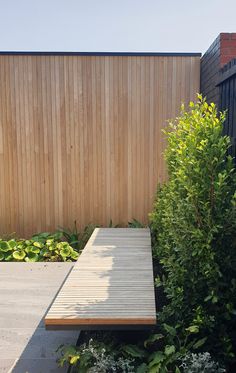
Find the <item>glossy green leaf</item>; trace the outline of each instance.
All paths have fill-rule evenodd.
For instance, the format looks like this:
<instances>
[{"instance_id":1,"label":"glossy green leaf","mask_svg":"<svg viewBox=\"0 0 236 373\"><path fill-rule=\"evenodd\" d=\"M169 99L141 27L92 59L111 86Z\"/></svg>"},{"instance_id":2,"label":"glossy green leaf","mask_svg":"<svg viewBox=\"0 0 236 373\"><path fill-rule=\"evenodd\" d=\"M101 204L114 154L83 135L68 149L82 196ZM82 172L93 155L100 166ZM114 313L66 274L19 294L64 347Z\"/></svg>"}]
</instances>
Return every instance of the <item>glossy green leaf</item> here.
<instances>
[{"instance_id":1,"label":"glossy green leaf","mask_svg":"<svg viewBox=\"0 0 236 373\"><path fill-rule=\"evenodd\" d=\"M25 258L26 254L23 250L17 250L12 253L14 254L12 254L14 259L19 260L23 260Z\"/></svg>"},{"instance_id":2,"label":"glossy green leaf","mask_svg":"<svg viewBox=\"0 0 236 373\"><path fill-rule=\"evenodd\" d=\"M26 259L25 260L29 262L37 262L39 258L39 255L38 254L33 252L29 252Z\"/></svg>"},{"instance_id":3,"label":"glossy green leaf","mask_svg":"<svg viewBox=\"0 0 236 373\"><path fill-rule=\"evenodd\" d=\"M34 246L39 248L43 248L44 245L42 245L44 244L38 241L36 241L34 242L33 243Z\"/></svg>"},{"instance_id":4,"label":"glossy green leaf","mask_svg":"<svg viewBox=\"0 0 236 373\"><path fill-rule=\"evenodd\" d=\"M123 350L126 354L135 358L139 358L144 357L146 356L146 352L145 350L140 348L136 345L125 345L123 346L122 347L122 352Z\"/></svg>"},{"instance_id":5,"label":"glossy green leaf","mask_svg":"<svg viewBox=\"0 0 236 373\"><path fill-rule=\"evenodd\" d=\"M167 333L168 333L172 336L176 336L176 329L173 327L169 325L164 323L163 326Z\"/></svg>"},{"instance_id":6,"label":"glossy green leaf","mask_svg":"<svg viewBox=\"0 0 236 373\"><path fill-rule=\"evenodd\" d=\"M152 344L157 341L164 338L165 337L161 334L153 334L144 342L144 346L147 347L147 346Z\"/></svg>"},{"instance_id":7,"label":"glossy green leaf","mask_svg":"<svg viewBox=\"0 0 236 373\"><path fill-rule=\"evenodd\" d=\"M174 351L176 350L174 345L166 345L165 348L164 353L165 351L165 355L169 356L170 355L176 352Z\"/></svg>"},{"instance_id":8,"label":"glossy green leaf","mask_svg":"<svg viewBox=\"0 0 236 373\"><path fill-rule=\"evenodd\" d=\"M143 363L137 367L137 372L135 373L147 373L147 371L148 367L146 363Z\"/></svg>"},{"instance_id":9,"label":"glossy green leaf","mask_svg":"<svg viewBox=\"0 0 236 373\"><path fill-rule=\"evenodd\" d=\"M205 337L201 339L194 343L193 346L194 349L197 349L203 346L205 343L207 339L207 337Z\"/></svg>"},{"instance_id":10,"label":"glossy green leaf","mask_svg":"<svg viewBox=\"0 0 236 373\"><path fill-rule=\"evenodd\" d=\"M9 247L10 248L8 244L8 242L4 241L0 241L0 251L5 252L9 251Z\"/></svg>"},{"instance_id":11,"label":"glossy green leaf","mask_svg":"<svg viewBox=\"0 0 236 373\"><path fill-rule=\"evenodd\" d=\"M65 247L60 250L60 255L64 257L69 257L71 253L71 251L70 247Z\"/></svg>"}]
</instances>

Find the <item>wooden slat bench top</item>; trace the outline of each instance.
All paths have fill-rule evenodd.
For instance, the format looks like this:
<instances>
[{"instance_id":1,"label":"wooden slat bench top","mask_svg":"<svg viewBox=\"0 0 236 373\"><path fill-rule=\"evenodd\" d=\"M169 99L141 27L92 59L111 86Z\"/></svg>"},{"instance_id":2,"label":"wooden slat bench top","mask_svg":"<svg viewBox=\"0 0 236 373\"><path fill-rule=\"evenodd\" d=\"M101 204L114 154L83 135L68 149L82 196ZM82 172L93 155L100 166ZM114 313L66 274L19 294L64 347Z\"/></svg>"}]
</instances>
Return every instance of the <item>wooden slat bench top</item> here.
<instances>
[{"instance_id":1,"label":"wooden slat bench top","mask_svg":"<svg viewBox=\"0 0 236 373\"><path fill-rule=\"evenodd\" d=\"M154 289L150 231L144 228L96 228L71 272L63 285L45 317L45 323L46 327L60 328L64 326L85 327L106 326L133 326L156 325L156 313Z\"/></svg>"}]
</instances>

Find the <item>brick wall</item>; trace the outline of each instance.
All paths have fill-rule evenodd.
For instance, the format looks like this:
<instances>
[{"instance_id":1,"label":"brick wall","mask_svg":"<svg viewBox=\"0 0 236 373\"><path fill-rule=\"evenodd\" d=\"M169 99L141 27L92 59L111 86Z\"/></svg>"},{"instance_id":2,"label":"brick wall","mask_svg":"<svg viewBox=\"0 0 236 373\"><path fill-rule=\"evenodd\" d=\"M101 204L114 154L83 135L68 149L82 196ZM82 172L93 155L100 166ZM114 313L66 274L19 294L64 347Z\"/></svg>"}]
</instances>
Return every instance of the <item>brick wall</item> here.
<instances>
[{"instance_id":1,"label":"brick wall","mask_svg":"<svg viewBox=\"0 0 236 373\"><path fill-rule=\"evenodd\" d=\"M221 33L215 40L211 45L203 56L201 60L201 93L207 97L208 102L214 102L219 106L219 87L216 86L218 82L220 68L222 67L232 59L236 57L236 33Z\"/></svg>"},{"instance_id":2,"label":"brick wall","mask_svg":"<svg viewBox=\"0 0 236 373\"><path fill-rule=\"evenodd\" d=\"M220 52L220 67L222 67L226 64L231 60L236 57L236 33L221 33L220 36L221 41Z\"/></svg>"}]
</instances>

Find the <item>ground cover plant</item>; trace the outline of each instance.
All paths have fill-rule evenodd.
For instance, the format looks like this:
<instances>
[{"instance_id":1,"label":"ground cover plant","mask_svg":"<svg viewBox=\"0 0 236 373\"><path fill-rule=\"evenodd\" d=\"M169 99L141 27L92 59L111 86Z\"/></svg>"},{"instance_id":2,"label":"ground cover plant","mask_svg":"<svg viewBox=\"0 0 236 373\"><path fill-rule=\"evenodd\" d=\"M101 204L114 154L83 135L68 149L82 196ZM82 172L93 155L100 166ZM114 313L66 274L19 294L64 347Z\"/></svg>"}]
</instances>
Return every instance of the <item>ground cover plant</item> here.
<instances>
[{"instance_id":1,"label":"ground cover plant","mask_svg":"<svg viewBox=\"0 0 236 373\"><path fill-rule=\"evenodd\" d=\"M103 359L111 355L116 362L120 357L130 359L129 368L123 370L119 367L113 368L105 368L100 372L191 373L228 371L235 361L236 339L236 242L235 238L236 218L236 177L231 156L227 156L230 145L230 139L222 134L225 114L218 113L214 104L209 104L199 95L196 105L192 101L187 109L183 106L179 118L172 122L166 131L167 139L167 149L165 154L169 175L168 182L159 188L151 217L154 268L156 272L158 323L156 328L147 336L137 336L134 342L128 344L113 333L106 343L107 333L103 333L102 341L91 333L94 349L103 349ZM87 353L91 346L88 342L70 352L65 348L61 352L60 362L74 364L76 372L80 372L80 363L85 357L88 371L94 368L95 361L93 356ZM72 355L77 354L76 360ZM100 351L97 356L101 356Z\"/></svg>"},{"instance_id":2,"label":"ground cover plant","mask_svg":"<svg viewBox=\"0 0 236 373\"><path fill-rule=\"evenodd\" d=\"M96 227L99 227L99 225L93 224L89 224L82 230L81 231L78 229L76 220L75 219L73 229L60 227L58 229L63 239L65 239L77 252L81 252L85 246L91 235Z\"/></svg>"},{"instance_id":3,"label":"ground cover plant","mask_svg":"<svg viewBox=\"0 0 236 373\"><path fill-rule=\"evenodd\" d=\"M46 233L47 232L35 235L31 238L26 240L22 239L0 240L0 261L15 261L20 262L24 261L27 262L48 261L58 262L63 261L72 261L77 260L79 255L68 242L62 242L61 239L62 235L58 232L54 234Z\"/></svg>"},{"instance_id":4,"label":"ground cover plant","mask_svg":"<svg viewBox=\"0 0 236 373\"><path fill-rule=\"evenodd\" d=\"M23 239L15 238L14 235L3 237L5 238L0 239L0 261L16 261L20 262L24 261L26 262L49 261L55 262L68 261L76 261L81 253L94 230L94 229L100 225L92 224L88 224L84 229L80 231L77 226L77 222L75 221L72 229L68 228L59 227L58 230L52 233L46 232L37 233L28 239ZM144 227L144 225L134 218L128 225L131 228ZM114 226L111 219L108 227L119 227L119 225Z\"/></svg>"},{"instance_id":5,"label":"ground cover plant","mask_svg":"<svg viewBox=\"0 0 236 373\"><path fill-rule=\"evenodd\" d=\"M150 334L149 338L142 332L87 332L83 341L79 346L60 346L58 350L58 365L61 367L68 365L72 368L71 373L109 373L113 372L124 373L201 373L222 373L226 371L217 363L208 352L202 353L191 353L186 349L181 352L177 350L177 346L165 344L164 335L160 334ZM130 342L130 334L133 334L133 340Z\"/></svg>"}]
</instances>

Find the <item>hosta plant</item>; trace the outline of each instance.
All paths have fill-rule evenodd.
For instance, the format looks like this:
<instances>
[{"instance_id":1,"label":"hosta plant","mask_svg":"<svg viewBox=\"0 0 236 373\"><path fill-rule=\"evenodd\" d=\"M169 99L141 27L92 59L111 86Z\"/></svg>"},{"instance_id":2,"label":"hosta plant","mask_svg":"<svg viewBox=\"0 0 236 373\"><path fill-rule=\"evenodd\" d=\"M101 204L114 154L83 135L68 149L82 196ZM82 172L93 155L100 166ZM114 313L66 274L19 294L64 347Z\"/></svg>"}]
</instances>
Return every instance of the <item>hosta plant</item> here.
<instances>
[{"instance_id":1,"label":"hosta plant","mask_svg":"<svg viewBox=\"0 0 236 373\"><path fill-rule=\"evenodd\" d=\"M28 240L18 239L12 239L8 241L0 240L0 261L34 262L43 261L72 261L77 260L79 254L70 246L68 242L61 242L59 235L51 235L48 233L42 233L32 237L32 238Z\"/></svg>"}]
</instances>

